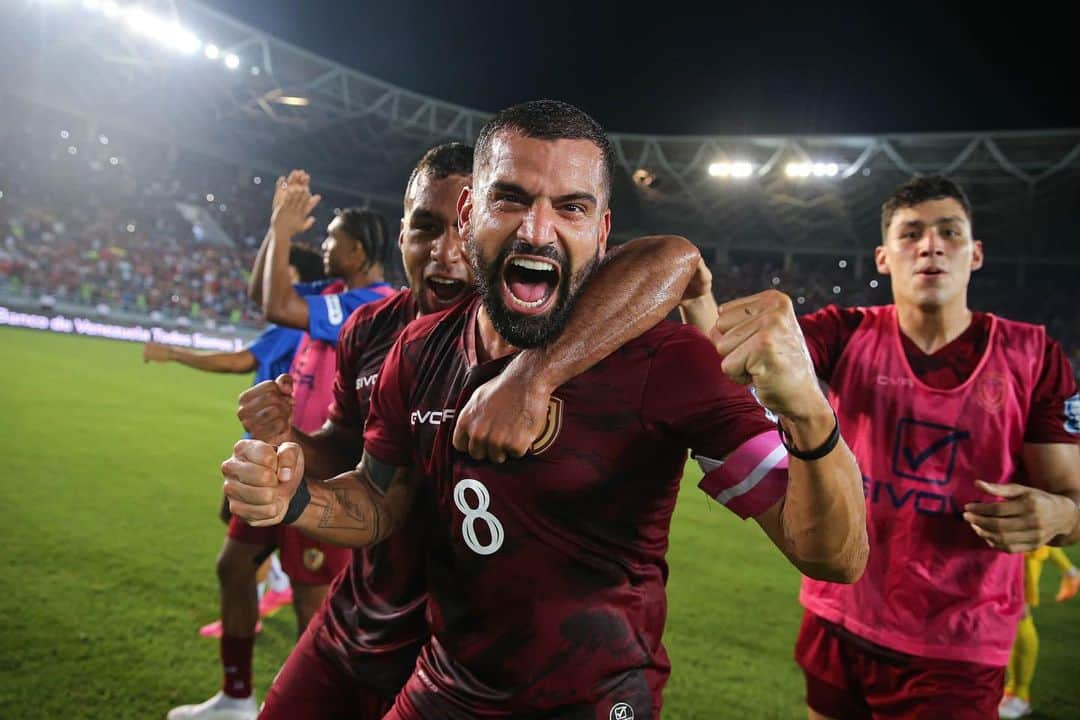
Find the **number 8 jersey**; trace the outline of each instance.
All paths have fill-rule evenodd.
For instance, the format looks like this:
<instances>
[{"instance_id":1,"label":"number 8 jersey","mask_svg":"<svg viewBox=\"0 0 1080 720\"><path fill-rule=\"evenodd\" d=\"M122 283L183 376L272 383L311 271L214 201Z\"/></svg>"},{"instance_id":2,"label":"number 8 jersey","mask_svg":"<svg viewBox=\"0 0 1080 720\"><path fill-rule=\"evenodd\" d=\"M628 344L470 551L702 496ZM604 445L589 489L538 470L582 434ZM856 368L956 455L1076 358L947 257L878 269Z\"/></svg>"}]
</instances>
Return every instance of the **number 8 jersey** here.
<instances>
[{"instance_id":1,"label":"number 8 jersey","mask_svg":"<svg viewBox=\"0 0 1080 720\"><path fill-rule=\"evenodd\" d=\"M453 419L476 388L502 371L510 357L477 364L475 319L480 300L474 299L441 314L422 318L409 325L387 357L372 402L365 433L366 451L385 463L419 468L425 478L418 498L436 518L428 539L429 616L433 637L398 703L400 717L443 718L504 717L608 717L631 708L636 719L658 717L669 661L660 640L666 615L667 537L687 449L712 458L724 458L749 440L763 445L762 457L779 447L774 426L748 391L724 377L714 347L690 327L664 321L554 392L544 429L526 457L501 464L477 461L452 449ZM785 494L786 472L748 483L720 467L707 473L702 486L724 482L739 489L726 494L728 507L744 517L763 513Z\"/></svg>"}]
</instances>

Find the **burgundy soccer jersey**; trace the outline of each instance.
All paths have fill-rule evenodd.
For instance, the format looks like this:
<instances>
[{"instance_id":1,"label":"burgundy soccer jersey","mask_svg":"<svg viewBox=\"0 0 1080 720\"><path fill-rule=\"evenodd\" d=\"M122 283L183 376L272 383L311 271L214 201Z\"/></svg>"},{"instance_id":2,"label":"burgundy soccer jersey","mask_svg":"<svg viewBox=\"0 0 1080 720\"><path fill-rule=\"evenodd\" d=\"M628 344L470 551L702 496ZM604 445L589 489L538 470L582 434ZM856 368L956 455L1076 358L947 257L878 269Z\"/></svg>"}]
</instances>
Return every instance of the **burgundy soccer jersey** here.
<instances>
[{"instance_id":1,"label":"burgundy soccer jersey","mask_svg":"<svg viewBox=\"0 0 1080 720\"><path fill-rule=\"evenodd\" d=\"M426 593L421 544L424 524L419 513L412 513L408 526L381 544L354 552L352 562L335 580L329 592L324 622L314 635L317 650L351 672L359 684L377 689L392 699L412 670L417 652L430 634L425 617ZM417 305L411 291L403 290L386 299L359 307L349 318L339 339L334 394L329 417L337 425L362 428L367 418L369 400L385 357L405 326L417 316Z\"/></svg>"},{"instance_id":2,"label":"burgundy soccer jersey","mask_svg":"<svg viewBox=\"0 0 1080 720\"><path fill-rule=\"evenodd\" d=\"M776 430L748 391L724 377L715 348L694 328L664 321L553 393L544 430L526 457L500 464L476 461L452 448L453 419L476 388L503 370L509 358L477 364L475 349L477 298L438 315L421 318L406 329L388 356L372 399L365 437L366 451L385 463L422 468L425 479L420 502L430 506L434 519L429 532L428 585L432 641L425 649L411 684L424 690L408 700L421 717L590 717L633 710L637 718L657 717L670 664L660 640L666 615L667 550L669 525L688 448L721 459L748 440ZM768 507L782 496L786 487L762 482L749 492L761 495L754 507Z\"/></svg>"}]
</instances>

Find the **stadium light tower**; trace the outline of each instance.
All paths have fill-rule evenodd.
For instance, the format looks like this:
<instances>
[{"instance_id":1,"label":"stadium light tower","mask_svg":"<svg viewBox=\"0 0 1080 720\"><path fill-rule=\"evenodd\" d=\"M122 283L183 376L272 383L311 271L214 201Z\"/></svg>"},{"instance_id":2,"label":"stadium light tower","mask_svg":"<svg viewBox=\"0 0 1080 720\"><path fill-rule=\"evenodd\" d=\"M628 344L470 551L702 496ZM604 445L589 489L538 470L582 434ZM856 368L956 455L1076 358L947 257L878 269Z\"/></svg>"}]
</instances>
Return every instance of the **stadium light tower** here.
<instances>
[{"instance_id":1,"label":"stadium light tower","mask_svg":"<svg viewBox=\"0 0 1080 720\"><path fill-rule=\"evenodd\" d=\"M790 178L827 177L834 177L838 174L840 169L838 164L833 162L807 162L791 162L786 165L785 170L786 175Z\"/></svg>"},{"instance_id":2,"label":"stadium light tower","mask_svg":"<svg viewBox=\"0 0 1080 720\"><path fill-rule=\"evenodd\" d=\"M753 173L753 165L745 161L739 161L729 162L721 161L712 163L708 167L708 174L713 177L741 179L749 178Z\"/></svg>"}]
</instances>

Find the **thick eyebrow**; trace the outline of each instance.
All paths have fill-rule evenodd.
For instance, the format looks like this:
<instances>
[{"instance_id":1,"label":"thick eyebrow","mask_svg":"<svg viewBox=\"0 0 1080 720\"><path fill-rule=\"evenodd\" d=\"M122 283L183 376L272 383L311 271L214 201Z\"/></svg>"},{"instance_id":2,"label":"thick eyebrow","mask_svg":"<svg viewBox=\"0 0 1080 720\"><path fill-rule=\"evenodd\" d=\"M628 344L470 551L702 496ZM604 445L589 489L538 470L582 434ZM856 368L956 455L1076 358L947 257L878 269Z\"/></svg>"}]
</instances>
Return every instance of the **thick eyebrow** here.
<instances>
[{"instance_id":1,"label":"thick eyebrow","mask_svg":"<svg viewBox=\"0 0 1080 720\"><path fill-rule=\"evenodd\" d=\"M963 222L963 218L956 216L944 216L935 219L929 224L937 225L949 223L955 223L960 224ZM925 225L922 220L909 220L901 223L901 227L912 227Z\"/></svg>"},{"instance_id":2,"label":"thick eyebrow","mask_svg":"<svg viewBox=\"0 0 1080 720\"><path fill-rule=\"evenodd\" d=\"M593 205L597 205L598 203L596 198L592 194L585 192L576 192L553 198L553 204L562 204L570 202L587 202Z\"/></svg>"},{"instance_id":3,"label":"thick eyebrow","mask_svg":"<svg viewBox=\"0 0 1080 720\"><path fill-rule=\"evenodd\" d=\"M417 220L425 221L423 220L442 222L441 218L434 212L425 208L416 208L410 214L410 221Z\"/></svg>"},{"instance_id":4,"label":"thick eyebrow","mask_svg":"<svg viewBox=\"0 0 1080 720\"><path fill-rule=\"evenodd\" d=\"M531 197L531 193L527 192L524 188L514 183L496 180L490 184L490 190L500 192L528 197Z\"/></svg>"},{"instance_id":5,"label":"thick eyebrow","mask_svg":"<svg viewBox=\"0 0 1080 720\"><path fill-rule=\"evenodd\" d=\"M597 198L589 192L580 191L552 198L553 204L561 204L569 202L580 201L588 202L594 205L598 204ZM493 181L490 186L491 190L527 197L533 197L531 193L527 191L522 187L514 183L503 181Z\"/></svg>"}]
</instances>

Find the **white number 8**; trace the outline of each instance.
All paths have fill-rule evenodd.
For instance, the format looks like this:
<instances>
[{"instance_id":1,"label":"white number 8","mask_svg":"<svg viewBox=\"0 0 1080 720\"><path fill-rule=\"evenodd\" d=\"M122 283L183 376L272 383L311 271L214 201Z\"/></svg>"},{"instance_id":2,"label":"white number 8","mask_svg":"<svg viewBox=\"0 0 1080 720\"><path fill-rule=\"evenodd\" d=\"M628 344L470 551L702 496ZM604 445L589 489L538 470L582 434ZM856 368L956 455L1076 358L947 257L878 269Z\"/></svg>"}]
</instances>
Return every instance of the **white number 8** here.
<instances>
[{"instance_id":1,"label":"white number 8","mask_svg":"<svg viewBox=\"0 0 1080 720\"><path fill-rule=\"evenodd\" d=\"M487 512L490 502L490 496L485 484L473 479L461 479L454 488L454 503L464 515L462 530L466 545L477 554L488 555L495 553L502 545L504 538L504 530L499 520L493 515ZM486 544L480 544L475 531L475 523L479 518L487 524L491 540ZM466 500L466 490L472 490L477 499L477 507L472 507Z\"/></svg>"}]
</instances>

